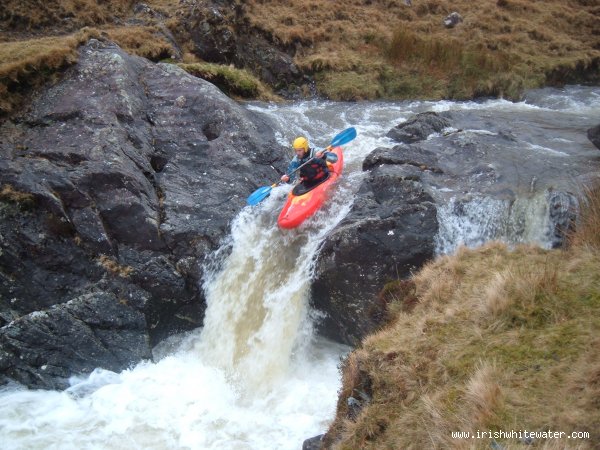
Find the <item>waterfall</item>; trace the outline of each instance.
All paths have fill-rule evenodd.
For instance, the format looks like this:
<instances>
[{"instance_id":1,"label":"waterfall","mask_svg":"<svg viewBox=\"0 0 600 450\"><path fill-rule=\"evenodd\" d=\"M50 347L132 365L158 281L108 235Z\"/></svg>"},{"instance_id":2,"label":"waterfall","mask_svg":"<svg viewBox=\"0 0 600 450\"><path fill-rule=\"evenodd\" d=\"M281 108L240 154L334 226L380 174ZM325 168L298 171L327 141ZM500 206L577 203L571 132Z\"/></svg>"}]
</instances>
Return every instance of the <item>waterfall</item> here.
<instances>
[{"instance_id":1,"label":"waterfall","mask_svg":"<svg viewBox=\"0 0 600 450\"><path fill-rule=\"evenodd\" d=\"M562 244L564 237L576 215L577 202L573 195L562 192L553 192L545 191L532 196L519 197L514 200L501 199L479 196L467 200L452 198L447 202L438 206L437 212L439 229L435 242L436 254L452 254L460 244L469 247L477 247L491 240L499 240L511 245L522 243L533 243L548 249Z\"/></svg>"},{"instance_id":2,"label":"waterfall","mask_svg":"<svg viewBox=\"0 0 600 450\"><path fill-rule=\"evenodd\" d=\"M455 110L481 111L484 119L498 112L522 120L515 140L553 150L587 145L582 130L598 121L598 89L572 88L568 91L539 91L527 101L516 104L502 100L457 103L447 102L336 103L316 101L277 105L253 103L246 107L273 119L281 144L289 145L294 136L304 133L315 147L324 147L339 131L355 125L359 138L344 149L346 165L334 198L300 229L284 231L276 227L276 218L290 186L277 187L262 204L242 209L231 225L231 236L206 264L203 288L208 300L204 328L171 338L155 349L155 358L117 374L100 368L86 376L73 377L67 391L31 391L15 385L0 387L0 428L3 449L114 449L245 449L299 449L304 439L324 432L333 418L339 386L338 360L349 348L316 337L312 331L315 318L309 307L310 286L314 261L324 238L351 208L353 195L362 181L361 161L375 147L394 145L385 135L390 128L417 112ZM555 244L557 228L567 226L573 198L557 190L530 193L509 201L474 194L438 204L439 233L436 244L439 253L450 253L461 243L477 245L491 239L503 239L512 243L536 241L549 248ZM550 158L553 153L540 150L540 158ZM560 155L562 164L567 164L570 157Z\"/></svg>"}]
</instances>

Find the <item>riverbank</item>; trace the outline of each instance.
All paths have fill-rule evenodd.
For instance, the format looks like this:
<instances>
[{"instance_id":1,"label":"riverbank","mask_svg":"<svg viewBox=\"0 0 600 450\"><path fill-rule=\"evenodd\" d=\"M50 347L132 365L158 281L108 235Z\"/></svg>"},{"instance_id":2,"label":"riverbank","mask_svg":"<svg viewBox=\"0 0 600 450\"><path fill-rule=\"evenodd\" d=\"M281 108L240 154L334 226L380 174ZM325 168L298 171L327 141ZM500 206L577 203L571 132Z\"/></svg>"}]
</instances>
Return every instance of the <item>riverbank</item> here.
<instances>
[{"instance_id":1,"label":"riverbank","mask_svg":"<svg viewBox=\"0 0 600 450\"><path fill-rule=\"evenodd\" d=\"M0 113L6 114L24 107L31 92L54 80L77 59L76 48L91 37L114 41L128 52L157 61L184 62L194 75L218 82L219 87L232 97L266 99L320 97L335 100L384 99L464 99L487 96L517 99L525 89L566 83L599 82L600 53L598 37L598 7L589 2L566 3L556 0L545 2L543 6L518 0L491 0L480 2L432 0L422 2L396 1L334 2L236 1L199 1L151 0L143 4L125 0L111 6L90 0L80 3L51 1L40 7L10 0L0 18ZM444 18L456 11L462 19L452 28L444 26Z\"/></svg>"},{"instance_id":2,"label":"riverbank","mask_svg":"<svg viewBox=\"0 0 600 450\"><path fill-rule=\"evenodd\" d=\"M569 247L562 250L544 250L528 245L509 249L505 244L491 243L474 250L462 248L454 256L444 256L428 264L410 280L388 285L381 297L387 304L389 325L369 337L345 361L336 418L324 440L325 448L465 448L467 441L455 437L452 432L465 432L473 436L482 431L493 433L468 442L468 448L519 448L534 444L556 448L575 445L579 448L593 448L598 441L600 417L597 401L600 395L600 358L598 342L600 303L600 258L600 188L590 190L582 208L579 229L572 235ZM541 432L549 429L564 432L564 437L578 431L583 438L577 441L516 438L500 434L520 431Z\"/></svg>"}]
</instances>

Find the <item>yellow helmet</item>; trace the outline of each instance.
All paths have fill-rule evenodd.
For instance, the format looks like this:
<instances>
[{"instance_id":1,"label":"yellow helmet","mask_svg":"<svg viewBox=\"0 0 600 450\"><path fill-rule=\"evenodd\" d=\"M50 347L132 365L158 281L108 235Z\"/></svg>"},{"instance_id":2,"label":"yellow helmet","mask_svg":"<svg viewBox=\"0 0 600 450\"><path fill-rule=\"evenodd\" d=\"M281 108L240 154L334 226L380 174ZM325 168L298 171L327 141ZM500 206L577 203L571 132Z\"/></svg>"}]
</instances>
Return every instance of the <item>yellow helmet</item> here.
<instances>
[{"instance_id":1,"label":"yellow helmet","mask_svg":"<svg viewBox=\"0 0 600 450\"><path fill-rule=\"evenodd\" d=\"M298 149L302 148L306 152L307 152L309 148L309 144L307 139L306 138L301 136L302 137L298 137L294 140L292 145L294 149Z\"/></svg>"}]
</instances>

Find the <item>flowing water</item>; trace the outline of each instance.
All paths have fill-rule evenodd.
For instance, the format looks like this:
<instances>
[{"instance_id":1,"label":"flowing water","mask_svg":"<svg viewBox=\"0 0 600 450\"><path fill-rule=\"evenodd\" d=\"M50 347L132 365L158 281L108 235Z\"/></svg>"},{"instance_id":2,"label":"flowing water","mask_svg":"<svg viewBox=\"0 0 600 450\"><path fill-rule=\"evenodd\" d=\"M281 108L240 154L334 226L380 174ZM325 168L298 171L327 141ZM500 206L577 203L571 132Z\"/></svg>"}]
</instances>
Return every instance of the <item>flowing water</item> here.
<instances>
[{"instance_id":1,"label":"flowing water","mask_svg":"<svg viewBox=\"0 0 600 450\"><path fill-rule=\"evenodd\" d=\"M566 90L544 90L532 92L528 101L516 104L500 100L461 103L441 102L365 103L306 102L283 105L250 104L247 108L272 117L281 143L288 144L297 134L305 134L316 147L325 146L334 135L350 126L356 126L359 137L345 148L345 175L337 187L338 196L299 230L283 231L276 227L276 217L289 187L276 187L269 198L257 207L243 209L232 224L229 240L208 260L204 287L208 303L204 328L168 340L155 349L155 359L120 373L98 369L89 376L71 379L71 387L63 392L26 390L17 386L5 386L0 393L0 433L4 449L299 449L304 439L324 432L334 413L339 385L338 360L349 349L321 339L313 335L312 326L315 319L307 304L314 260L324 236L341 220L351 207L353 195L362 177L361 162L374 147L393 145L385 136L389 129L415 113L430 110L470 110L486 115L505 114L521 117L517 137L524 145L539 146L541 152L570 150L593 155L591 144L585 139L585 130L600 120L600 88L571 87ZM477 243L511 234L518 240L544 239L536 230L544 227L546 210L539 198L510 208L521 213L506 216L504 206L482 199L474 200L459 220L441 207L441 252L450 251L460 242Z\"/></svg>"}]
</instances>

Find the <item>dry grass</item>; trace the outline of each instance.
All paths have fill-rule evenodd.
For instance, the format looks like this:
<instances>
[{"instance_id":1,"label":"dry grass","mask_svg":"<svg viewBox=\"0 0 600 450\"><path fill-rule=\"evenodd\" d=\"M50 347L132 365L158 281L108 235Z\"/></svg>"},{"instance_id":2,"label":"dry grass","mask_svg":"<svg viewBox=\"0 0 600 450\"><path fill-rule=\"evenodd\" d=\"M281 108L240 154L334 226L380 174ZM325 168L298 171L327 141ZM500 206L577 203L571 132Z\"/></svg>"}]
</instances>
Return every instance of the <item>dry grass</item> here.
<instances>
[{"instance_id":1,"label":"dry grass","mask_svg":"<svg viewBox=\"0 0 600 450\"><path fill-rule=\"evenodd\" d=\"M452 438L451 431L476 431L545 430L590 432L591 439L576 442L577 448L594 448L600 437L600 258L596 238L600 233L598 216L593 201L600 198L596 189L582 216L582 223L569 249L549 251L530 246L520 246L512 250L499 243L491 243L477 250L462 248L453 256L445 256L430 263L413 277L417 299L411 312L392 301L388 309L395 315L386 328L365 339L361 348L349 356L340 396L337 415L326 440L328 448L354 449L423 448L490 448L490 439L462 440ZM351 417L346 403L347 397L366 381L369 385L372 399ZM574 442L542 440L535 443L536 448L565 448ZM496 443L506 448L525 448L524 444L515 439L497 439Z\"/></svg>"},{"instance_id":2,"label":"dry grass","mask_svg":"<svg viewBox=\"0 0 600 450\"><path fill-rule=\"evenodd\" d=\"M0 190L0 201L4 201L16 204L23 206L29 206L33 205L34 201L34 197L31 193L19 191L12 186L8 184L4 184Z\"/></svg>"},{"instance_id":3,"label":"dry grass","mask_svg":"<svg viewBox=\"0 0 600 450\"><path fill-rule=\"evenodd\" d=\"M494 421L497 412L502 410L504 400L501 388L499 382L501 375L496 367L487 362L480 365L466 383L465 388L465 405L469 412L467 415L468 424L477 426L483 428Z\"/></svg>"},{"instance_id":4,"label":"dry grass","mask_svg":"<svg viewBox=\"0 0 600 450\"><path fill-rule=\"evenodd\" d=\"M73 63L77 60L77 47L92 37L99 37L98 30L85 28L78 32L67 36L30 39L0 43L0 116L8 113L20 106L25 96L32 90L53 79L56 74Z\"/></svg>"},{"instance_id":5,"label":"dry grass","mask_svg":"<svg viewBox=\"0 0 600 450\"><path fill-rule=\"evenodd\" d=\"M113 0L109 2L100 0L46 0L42 2L35 0L4 0L0 14L0 24L2 29L18 31L29 31L47 27L56 27L63 30L75 30L82 27L104 24L123 16L130 11L131 7L135 2L131 0Z\"/></svg>"},{"instance_id":6,"label":"dry grass","mask_svg":"<svg viewBox=\"0 0 600 450\"><path fill-rule=\"evenodd\" d=\"M581 202L582 204L582 209L576 231L571 238L571 245L578 247L588 247L596 251L600 251L600 185L596 185L586 191L585 195Z\"/></svg>"},{"instance_id":7,"label":"dry grass","mask_svg":"<svg viewBox=\"0 0 600 450\"><path fill-rule=\"evenodd\" d=\"M402 0L347 0L340 2L325 0L250 0L223 11L228 20L259 30L276 45L294 53L296 65L315 78L317 91L323 96L339 100L429 98L470 98L478 96L499 96L516 99L523 89L553 83L600 80L600 41L599 8L595 2L550 0L543 3L520 0L487 0L478 2L441 0L418 0L410 7ZM20 67L0 81L0 115L19 107L28 92L47 81L76 58L71 36L64 35L92 25L129 52L157 61L178 54L165 34L169 30L176 36L178 49L185 53L195 48L186 27L198 11L208 7L206 2L181 2L177 0L147 0L150 12L130 0L108 2L97 0L51 0L47 2L6 0L0 13L0 59L2 66L13 63ZM444 16L457 10L465 20L455 28L448 30L442 24ZM221 78L224 69L219 69L219 74L210 76ZM31 45L31 52L23 50L26 45Z\"/></svg>"},{"instance_id":8,"label":"dry grass","mask_svg":"<svg viewBox=\"0 0 600 450\"><path fill-rule=\"evenodd\" d=\"M103 29L103 34L110 40L118 44L122 49L131 54L143 57L154 61L158 61L172 57L176 53L172 45L166 40L164 36L158 28L154 26L130 26L126 27L110 27Z\"/></svg>"},{"instance_id":9,"label":"dry grass","mask_svg":"<svg viewBox=\"0 0 600 450\"><path fill-rule=\"evenodd\" d=\"M320 73L317 86L321 92L333 98L347 99L374 98L448 97L457 98L486 95L517 97L523 88L539 86L550 80L560 82L561 78L576 79L579 72L591 72L597 67L600 54L598 7L594 2L567 2L552 0L542 3L514 0L457 1L441 0L414 1L411 8L400 0L386 0L330 2L325 0L304 0L291 2L286 0L250 0L248 4L248 15L253 24L268 31L278 40L297 49L296 61L299 66ZM441 21L452 11L458 11L465 20L452 30L444 29ZM400 84L389 83L392 78L403 78Z\"/></svg>"}]
</instances>

